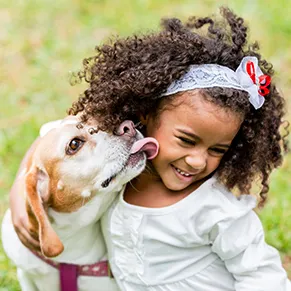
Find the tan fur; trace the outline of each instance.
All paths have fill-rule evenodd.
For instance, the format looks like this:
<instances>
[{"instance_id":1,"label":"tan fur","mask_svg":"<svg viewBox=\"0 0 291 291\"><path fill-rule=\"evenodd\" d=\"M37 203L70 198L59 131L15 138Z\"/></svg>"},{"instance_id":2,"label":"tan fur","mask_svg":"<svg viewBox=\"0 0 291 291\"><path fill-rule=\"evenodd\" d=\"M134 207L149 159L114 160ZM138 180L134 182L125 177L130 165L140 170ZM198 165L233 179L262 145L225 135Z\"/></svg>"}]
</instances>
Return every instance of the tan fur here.
<instances>
[{"instance_id":1,"label":"tan fur","mask_svg":"<svg viewBox=\"0 0 291 291\"><path fill-rule=\"evenodd\" d=\"M143 171L146 164L146 155L138 153L133 158L132 147L144 137L137 131L123 132L124 125L121 125L121 134L115 135L101 131L91 131L97 125L86 123L81 127L77 126L80 120L76 117L66 117L65 119L50 122L41 127L40 136L27 153L22 164L23 171L18 175L17 188L16 192L25 198L26 208L29 220L29 229L31 234L39 240L42 254L47 257L51 257L54 262L81 265L89 265L104 260L106 256L106 247L101 231L101 218L122 189L124 185ZM22 244L17 235L12 223L11 211L7 210L2 223L3 246L10 259L16 264L20 283L23 290L35 290L36 286L42 290L60 290L59 272L48 264L41 260ZM78 286L80 290L108 291L118 290L116 282L108 277L82 276L78 277ZM125 126L132 126L131 122L127 121Z\"/></svg>"},{"instance_id":2,"label":"tan fur","mask_svg":"<svg viewBox=\"0 0 291 291\"><path fill-rule=\"evenodd\" d=\"M61 253L64 248L62 243L53 229L50 223L49 219L45 210L49 206L45 203L47 199L40 197L37 190L38 177L38 173L39 169L37 167L33 162L33 154L30 160L30 166L28 171L25 177L25 185L27 196L27 202L26 200L27 209L30 225L30 231L39 239L42 252L46 257L54 257ZM49 198L49 193L47 193L47 198Z\"/></svg>"},{"instance_id":3,"label":"tan fur","mask_svg":"<svg viewBox=\"0 0 291 291\"><path fill-rule=\"evenodd\" d=\"M140 155L140 161L135 164L125 167L130 156L130 150L134 142L143 137L139 132L134 135L111 135L104 132L92 133L91 129L95 127L93 123L87 123L81 127L76 126L81 119L70 116L61 121L46 125L41 130L41 138L30 154L26 166L26 174L21 176L23 183L23 190L26 194L26 203L30 226L30 230L34 237L39 239L42 253L47 257L56 257L65 250L57 234L60 230L56 225L58 219L49 217L48 213L69 213L76 212L96 195L102 195L107 192L111 194L113 189L117 192L121 190L122 184L134 177L144 168L146 160L144 155ZM110 186L105 184L109 179Z\"/></svg>"},{"instance_id":4,"label":"tan fur","mask_svg":"<svg viewBox=\"0 0 291 291\"><path fill-rule=\"evenodd\" d=\"M35 150L28 159L27 170L25 177L24 184L26 195L26 203L30 226L30 232L34 237L39 239L42 253L47 257L54 257L60 254L63 250L63 245L50 223L47 213L47 208L50 207L59 212L71 212L75 211L90 200L93 197L84 197L80 196L81 186L80 189L70 188L68 185L63 187L62 189L58 189L59 177L60 177L59 170L60 165L62 162L62 158L56 155L53 148L46 140L52 140L57 138L56 134L50 134L52 136L43 138L36 147ZM45 172L48 177L48 183L44 194L43 190L41 197L37 190L38 184L41 180L39 176L40 172ZM88 145L92 148L97 144L93 141ZM74 123L67 127L75 127Z\"/></svg>"}]
</instances>

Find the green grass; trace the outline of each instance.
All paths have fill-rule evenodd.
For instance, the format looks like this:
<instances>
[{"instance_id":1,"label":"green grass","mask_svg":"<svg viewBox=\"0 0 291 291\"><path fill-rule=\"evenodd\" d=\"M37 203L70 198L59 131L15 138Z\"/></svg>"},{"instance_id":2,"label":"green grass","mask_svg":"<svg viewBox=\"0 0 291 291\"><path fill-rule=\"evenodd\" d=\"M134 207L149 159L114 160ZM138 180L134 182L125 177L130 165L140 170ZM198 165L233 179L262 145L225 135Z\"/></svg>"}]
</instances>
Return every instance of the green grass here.
<instances>
[{"instance_id":1,"label":"green grass","mask_svg":"<svg viewBox=\"0 0 291 291\"><path fill-rule=\"evenodd\" d=\"M291 43L291 6L288 0L269 1L257 0L236 0L230 1L196 0L94 0L61 0L57 1L43 0L18 0L10 1L0 0L0 98L1 102L0 121L0 219L8 205L8 193L23 155L38 133L40 125L47 121L62 117L66 114L66 110L84 89L84 85L71 87L68 82L69 72L80 70L83 58L93 54L95 45L99 44L111 36L118 34L124 36L136 32L157 29L160 17L175 16L185 19L193 14L202 16L217 12L217 7L223 4L227 4L247 20L251 31L250 40L258 40L261 44L262 52L274 65L277 72L276 81L290 105L291 63L290 47ZM291 157L289 156L281 169L273 174L269 202L260 214L266 233L267 241L279 249L285 261L291 254L291 221L290 217L291 201ZM0 291L14 291L19 290L15 271L0 247ZM291 272L291 264L286 264L286 268ZM288 121L291 116L289 112Z\"/></svg>"}]
</instances>

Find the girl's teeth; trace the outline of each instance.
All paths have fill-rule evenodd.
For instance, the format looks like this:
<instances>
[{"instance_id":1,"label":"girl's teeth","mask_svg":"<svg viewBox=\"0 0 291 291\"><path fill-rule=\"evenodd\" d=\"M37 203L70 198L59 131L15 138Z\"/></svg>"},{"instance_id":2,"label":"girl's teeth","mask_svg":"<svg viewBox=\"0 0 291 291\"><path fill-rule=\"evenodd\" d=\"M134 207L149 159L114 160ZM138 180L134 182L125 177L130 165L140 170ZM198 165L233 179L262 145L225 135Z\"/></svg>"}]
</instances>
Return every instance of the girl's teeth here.
<instances>
[{"instance_id":1,"label":"girl's teeth","mask_svg":"<svg viewBox=\"0 0 291 291\"><path fill-rule=\"evenodd\" d=\"M175 169L182 175L183 175L187 177L191 176L191 175L184 172L177 168Z\"/></svg>"}]
</instances>

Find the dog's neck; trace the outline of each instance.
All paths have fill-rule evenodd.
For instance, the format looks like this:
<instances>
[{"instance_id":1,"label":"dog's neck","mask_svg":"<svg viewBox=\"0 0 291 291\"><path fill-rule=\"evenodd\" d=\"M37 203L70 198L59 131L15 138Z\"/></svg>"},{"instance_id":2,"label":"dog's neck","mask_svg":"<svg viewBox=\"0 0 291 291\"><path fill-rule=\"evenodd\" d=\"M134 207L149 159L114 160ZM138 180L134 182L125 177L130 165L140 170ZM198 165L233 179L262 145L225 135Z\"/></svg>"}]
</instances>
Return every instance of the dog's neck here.
<instances>
[{"instance_id":1,"label":"dog's neck","mask_svg":"<svg viewBox=\"0 0 291 291\"><path fill-rule=\"evenodd\" d=\"M89 201L77 210L70 213L59 212L51 208L48 209L48 213L53 227L62 242L64 246L64 251L58 256L52 259L56 261L77 264L90 264L101 260L106 254L106 249L102 233L101 232L100 218L108 208L117 195L119 191L116 190L109 193L98 193Z\"/></svg>"}]
</instances>

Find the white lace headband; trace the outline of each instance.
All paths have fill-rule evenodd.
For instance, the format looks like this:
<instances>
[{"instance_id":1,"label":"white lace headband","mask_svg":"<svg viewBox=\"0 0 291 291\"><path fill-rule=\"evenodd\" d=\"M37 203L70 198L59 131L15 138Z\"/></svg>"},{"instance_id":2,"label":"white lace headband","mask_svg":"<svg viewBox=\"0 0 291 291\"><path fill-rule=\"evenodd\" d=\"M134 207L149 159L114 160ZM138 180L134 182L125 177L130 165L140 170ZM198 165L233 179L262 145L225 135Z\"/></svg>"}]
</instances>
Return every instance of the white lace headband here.
<instances>
[{"instance_id":1,"label":"white lace headband","mask_svg":"<svg viewBox=\"0 0 291 291\"><path fill-rule=\"evenodd\" d=\"M187 73L181 78L173 82L162 96L165 96L188 90L205 88L218 87L234 88L235 89L243 90L249 93L249 100L255 109L259 109L263 104L265 100L264 96L269 93L268 87L271 82L270 76L264 75L258 65L258 61L256 57L244 57L236 71L234 71L227 67L214 64L192 65Z\"/></svg>"}]
</instances>

